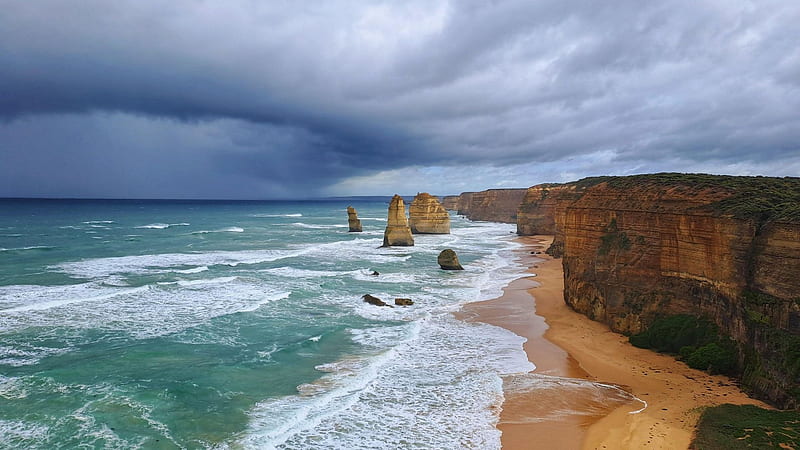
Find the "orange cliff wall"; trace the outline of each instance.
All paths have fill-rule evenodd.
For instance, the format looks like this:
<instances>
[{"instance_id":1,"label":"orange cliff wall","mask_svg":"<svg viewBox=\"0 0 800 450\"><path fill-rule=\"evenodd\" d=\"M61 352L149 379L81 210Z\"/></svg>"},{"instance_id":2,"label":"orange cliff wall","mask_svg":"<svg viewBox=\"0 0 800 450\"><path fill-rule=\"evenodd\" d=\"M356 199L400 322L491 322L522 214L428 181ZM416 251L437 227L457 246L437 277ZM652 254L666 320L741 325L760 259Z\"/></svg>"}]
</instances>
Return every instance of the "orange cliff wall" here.
<instances>
[{"instance_id":1,"label":"orange cliff wall","mask_svg":"<svg viewBox=\"0 0 800 450\"><path fill-rule=\"evenodd\" d=\"M800 224L778 220L764 222L720 213L711 206L730 198L732 191L712 184L701 187L677 184L650 183L647 178L640 177L621 186L599 179L562 185L541 185L530 188L518 214L519 234L556 234L554 250L563 256L565 283L565 300L573 309L610 326L613 330L628 334L640 332L661 315L688 314L708 317L739 344L743 381L761 396L780 406L798 407L800 380L781 364L785 356L780 347L800 334Z\"/></svg>"},{"instance_id":2,"label":"orange cliff wall","mask_svg":"<svg viewBox=\"0 0 800 450\"><path fill-rule=\"evenodd\" d=\"M458 204L460 196L456 195L452 195L450 196L445 196L441 197L441 202L443 207L447 210L458 210Z\"/></svg>"},{"instance_id":3,"label":"orange cliff wall","mask_svg":"<svg viewBox=\"0 0 800 450\"><path fill-rule=\"evenodd\" d=\"M454 209L447 206L452 206L452 201L445 197L445 208L457 210L458 214L463 215L471 220L510 223L516 223L517 211L526 193L526 188L513 189L493 189L477 192L465 192L459 195Z\"/></svg>"}]
</instances>

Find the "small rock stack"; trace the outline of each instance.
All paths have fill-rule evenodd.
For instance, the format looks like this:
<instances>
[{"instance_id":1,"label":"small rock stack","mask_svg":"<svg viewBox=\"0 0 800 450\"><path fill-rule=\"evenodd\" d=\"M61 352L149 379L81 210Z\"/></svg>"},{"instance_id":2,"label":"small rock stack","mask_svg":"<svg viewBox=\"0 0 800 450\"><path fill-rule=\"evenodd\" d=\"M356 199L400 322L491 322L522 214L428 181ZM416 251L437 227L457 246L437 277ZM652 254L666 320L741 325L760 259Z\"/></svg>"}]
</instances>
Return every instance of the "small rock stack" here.
<instances>
[{"instance_id":1,"label":"small rock stack","mask_svg":"<svg viewBox=\"0 0 800 450\"><path fill-rule=\"evenodd\" d=\"M459 261L455 252L451 249L444 249L439 255L437 259L438 263L443 270L464 270Z\"/></svg>"},{"instance_id":2,"label":"small rock stack","mask_svg":"<svg viewBox=\"0 0 800 450\"><path fill-rule=\"evenodd\" d=\"M351 206L347 207L348 218L349 232L362 232L362 228L361 221L358 219L356 210Z\"/></svg>"}]
</instances>

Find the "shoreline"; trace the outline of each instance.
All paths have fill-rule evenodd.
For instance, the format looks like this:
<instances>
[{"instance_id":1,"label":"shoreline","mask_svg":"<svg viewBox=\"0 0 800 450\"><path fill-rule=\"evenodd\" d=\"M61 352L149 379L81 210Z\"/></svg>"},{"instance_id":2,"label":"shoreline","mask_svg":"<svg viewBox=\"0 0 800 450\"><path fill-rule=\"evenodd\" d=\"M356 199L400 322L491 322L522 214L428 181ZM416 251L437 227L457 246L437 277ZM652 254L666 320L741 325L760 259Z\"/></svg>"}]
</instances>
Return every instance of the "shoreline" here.
<instances>
[{"instance_id":1,"label":"shoreline","mask_svg":"<svg viewBox=\"0 0 800 450\"><path fill-rule=\"evenodd\" d=\"M766 403L747 397L730 378L719 375L712 376L689 367L672 357L631 346L625 336L613 332L604 324L593 321L569 308L563 300L563 273L561 262L543 253L532 255L532 251L543 252L552 240L552 236L518 237L524 245L518 256L533 274L510 283L499 298L468 304L456 316L462 319L500 326L526 338L523 349L536 367L529 377L562 377L558 378L539 378L539 382L556 379L590 386L589 390L571 387L551 389L516 390L513 377L504 377L504 394L506 398L497 427L502 431L501 443L504 449L532 448L563 449L602 449L627 448L687 449L702 407L725 403L750 404L770 409ZM640 401L616 398L613 390L616 385ZM605 387L609 389L597 402L597 391Z\"/></svg>"}]
</instances>

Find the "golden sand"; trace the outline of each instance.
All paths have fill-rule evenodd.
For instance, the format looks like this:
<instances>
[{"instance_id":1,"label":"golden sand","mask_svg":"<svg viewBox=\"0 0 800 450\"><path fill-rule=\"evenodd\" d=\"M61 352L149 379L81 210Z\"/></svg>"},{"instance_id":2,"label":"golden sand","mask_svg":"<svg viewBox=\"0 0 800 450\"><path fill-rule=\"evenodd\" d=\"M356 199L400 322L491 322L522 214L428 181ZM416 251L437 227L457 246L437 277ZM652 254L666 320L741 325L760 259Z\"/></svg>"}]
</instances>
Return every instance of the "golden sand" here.
<instances>
[{"instance_id":1,"label":"golden sand","mask_svg":"<svg viewBox=\"0 0 800 450\"><path fill-rule=\"evenodd\" d=\"M552 241L551 235L519 238L527 246L518 254L536 276L513 281L498 299L467 305L459 316L466 320L474 320L503 327L528 339L523 348L536 367L535 374L586 380L620 387L642 401L617 402L612 405L598 404L597 398L582 390L544 390L531 393L507 391L498 427L502 432L502 446L507 449L687 449L701 408L725 403L767 405L746 395L728 377L711 375L692 369L671 357L631 346L626 337L613 332L606 326L571 310L563 301L563 273L561 262L543 254L530 254L545 250ZM559 415L548 414L554 410L561 410ZM570 411L562 411L567 404Z\"/></svg>"}]
</instances>

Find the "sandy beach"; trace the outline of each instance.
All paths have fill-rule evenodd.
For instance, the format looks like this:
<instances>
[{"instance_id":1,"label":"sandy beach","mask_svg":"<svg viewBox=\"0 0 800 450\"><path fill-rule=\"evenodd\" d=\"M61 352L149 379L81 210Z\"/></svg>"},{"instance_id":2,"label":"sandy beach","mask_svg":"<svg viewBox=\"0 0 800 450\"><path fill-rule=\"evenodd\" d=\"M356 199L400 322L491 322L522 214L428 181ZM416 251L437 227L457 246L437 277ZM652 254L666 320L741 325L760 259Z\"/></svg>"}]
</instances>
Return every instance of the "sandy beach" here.
<instances>
[{"instance_id":1,"label":"sandy beach","mask_svg":"<svg viewBox=\"0 0 800 450\"><path fill-rule=\"evenodd\" d=\"M571 310L563 301L563 272L560 260L554 260L543 252L553 240L550 236L520 237L525 246L518 255L534 275L511 283L498 299L466 305L460 316L466 320L474 320L503 327L528 339L523 348L537 369L528 377L540 377L533 382L552 386L545 389L518 389L518 376L504 380L505 402L498 427L502 432L502 444L504 449L686 449L690 444L692 433L702 407L725 403L767 405L746 395L728 377L711 375L692 369L671 357L631 346L625 336L613 332L605 325L591 320Z\"/></svg>"}]
</instances>

